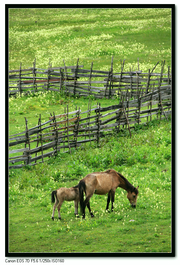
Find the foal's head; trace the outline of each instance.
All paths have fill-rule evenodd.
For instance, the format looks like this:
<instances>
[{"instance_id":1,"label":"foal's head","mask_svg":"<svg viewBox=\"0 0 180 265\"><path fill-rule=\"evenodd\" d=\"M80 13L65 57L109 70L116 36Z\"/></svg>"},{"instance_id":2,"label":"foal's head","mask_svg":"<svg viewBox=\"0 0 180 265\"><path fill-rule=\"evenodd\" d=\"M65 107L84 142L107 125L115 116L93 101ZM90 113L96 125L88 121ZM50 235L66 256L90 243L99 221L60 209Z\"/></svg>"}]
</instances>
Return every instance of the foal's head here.
<instances>
[{"instance_id":1,"label":"foal's head","mask_svg":"<svg viewBox=\"0 0 180 265\"><path fill-rule=\"evenodd\" d=\"M136 204L137 198L139 191L138 193L138 189L139 185L138 187L133 189L132 191L128 191L127 198L128 198L130 203L133 208L136 208Z\"/></svg>"}]
</instances>

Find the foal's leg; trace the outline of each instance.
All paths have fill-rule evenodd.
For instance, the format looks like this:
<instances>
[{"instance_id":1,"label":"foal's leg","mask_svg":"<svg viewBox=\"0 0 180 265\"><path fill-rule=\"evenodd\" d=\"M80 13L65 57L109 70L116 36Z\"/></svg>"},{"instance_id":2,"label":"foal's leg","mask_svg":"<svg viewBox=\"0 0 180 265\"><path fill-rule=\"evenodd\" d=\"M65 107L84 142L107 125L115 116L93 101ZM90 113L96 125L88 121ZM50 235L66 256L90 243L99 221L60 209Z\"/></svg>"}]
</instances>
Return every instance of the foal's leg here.
<instances>
[{"instance_id":1,"label":"foal's leg","mask_svg":"<svg viewBox=\"0 0 180 265\"><path fill-rule=\"evenodd\" d=\"M78 217L79 217L78 214L78 200L74 200L75 212L75 216Z\"/></svg>"},{"instance_id":2,"label":"foal's leg","mask_svg":"<svg viewBox=\"0 0 180 265\"><path fill-rule=\"evenodd\" d=\"M58 203L57 199L53 207L52 220L54 220L54 216L55 210L58 204Z\"/></svg>"},{"instance_id":3,"label":"foal's leg","mask_svg":"<svg viewBox=\"0 0 180 265\"><path fill-rule=\"evenodd\" d=\"M59 220L61 220L60 209L62 205L63 201L59 201L58 208L58 216Z\"/></svg>"}]
</instances>

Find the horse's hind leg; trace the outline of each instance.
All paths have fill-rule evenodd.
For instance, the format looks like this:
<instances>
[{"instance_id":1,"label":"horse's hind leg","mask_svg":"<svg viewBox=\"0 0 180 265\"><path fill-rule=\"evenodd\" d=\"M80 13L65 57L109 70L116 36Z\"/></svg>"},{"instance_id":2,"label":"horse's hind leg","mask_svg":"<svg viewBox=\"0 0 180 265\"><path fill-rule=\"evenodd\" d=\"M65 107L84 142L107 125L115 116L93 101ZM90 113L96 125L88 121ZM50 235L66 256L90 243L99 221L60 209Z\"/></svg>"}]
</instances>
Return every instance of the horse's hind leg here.
<instances>
[{"instance_id":1,"label":"horse's hind leg","mask_svg":"<svg viewBox=\"0 0 180 265\"><path fill-rule=\"evenodd\" d=\"M59 201L58 208L58 216L59 220L61 220L60 209L62 205L63 201Z\"/></svg>"},{"instance_id":2,"label":"horse's hind leg","mask_svg":"<svg viewBox=\"0 0 180 265\"><path fill-rule=\"evenodd\" d=\"M54 216L55 210L58 204L58 203L57 199L53 207L52 220L54 220Z\"/></svg>"},{"instance_id":3,"label":"horse's hind leg","mask_svg":"<svg viewBox=\"0 0 180 265\"><path fill-rule=\"evenodd\" d=\"M87 196L84 202L83 216L83 220L85 217L85 209L87 205L88 208L88 210L89 208L91 212L89 201L93 194L88 196Z\"/></svg>"},{"instance_id":4,"label":"horse's hind leg","mask_svg":"<svg viewBox=\"0 0 180 265\"><path fill-rule=\"evenodd\" d=\"M91 210L90 206L90 202L88 202L87 205L87 207L92 218L93 216L94 218L94 216Z\"/></svg>"}]
</instances>

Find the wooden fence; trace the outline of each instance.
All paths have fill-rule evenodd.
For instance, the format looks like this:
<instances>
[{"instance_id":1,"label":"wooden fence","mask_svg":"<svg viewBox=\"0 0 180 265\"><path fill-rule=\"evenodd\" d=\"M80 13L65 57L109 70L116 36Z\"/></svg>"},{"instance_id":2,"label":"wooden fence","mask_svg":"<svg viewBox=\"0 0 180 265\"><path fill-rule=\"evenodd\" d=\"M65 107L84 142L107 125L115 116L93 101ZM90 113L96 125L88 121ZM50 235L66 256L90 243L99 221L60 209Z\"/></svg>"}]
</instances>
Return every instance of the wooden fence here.
<instances>
[{"instance_id":1,"label":"wooden fence","mask_svg":"<svg viewBox=\"0 0 180 265\"><path fill-rule=\"evenodd\" d=\"M120 65L120 72L114 72L113 67L113 57L112 57L110 69L109 71L94 70L92 62L90 69L83 69L83 65L79 65L79 59L77 60L77 64L74 66L66 66L65 64L61 67L54 67L53 69L51 64L47 69L36 68L36 61L34 61L32 68L26 69L22 69L21 64L19 70L9 70L9 95L14 95L17 93L28 93L32 92L35 93L41 91L56 91L79 96L93 96L97 98L111 98L115 96L126 99L127 100L133 97L141 96L157 89L161 85L171 85L171 78L170 67L168 67L168 72L164 74L164 67L165 61L162 62L161 69L161 73L153 73L158 63L154 66L152 70L149 69L148 73L143 73L139 68L139 62L138 64L137 71L124 71L124 67L125 59Z\"/></svg>"},{"instance_id":2,"label":"wooden fence","mask_svg":"<svg viewBox=\"0 0 180 265\"><path fill-rule=\"evenodd\" d=\"M69 113L68 106L65 113L57 115L53 114L48 121L41 123L41 115L38 121L38 125L32 128L28 128L28 122L25 117L25 129L23 132L9 136L9 168L19 168L26 165L34 165L39 162L43 162L53 155L56 155L59 151L62 152L71 151L72 148L76 148L85 143L95 141L99 145L101 137L111 134L114 131L118 132L123 128L128 129L131 137L131 129L137 124L144 123L152 119L153 114L160 118L167 118L171 113L171 85L169 84L162 85L162 78L159 82L158 87L154 87L153 91L149 92L149 87L147 87L148 93L144 95L137 93L137 98L130 100L122 97L119 104L106 107L101 107L100 103L95 107L92 108L89 103L87 111L83 112L79 109Z\"/></svg>"}]
</instances>

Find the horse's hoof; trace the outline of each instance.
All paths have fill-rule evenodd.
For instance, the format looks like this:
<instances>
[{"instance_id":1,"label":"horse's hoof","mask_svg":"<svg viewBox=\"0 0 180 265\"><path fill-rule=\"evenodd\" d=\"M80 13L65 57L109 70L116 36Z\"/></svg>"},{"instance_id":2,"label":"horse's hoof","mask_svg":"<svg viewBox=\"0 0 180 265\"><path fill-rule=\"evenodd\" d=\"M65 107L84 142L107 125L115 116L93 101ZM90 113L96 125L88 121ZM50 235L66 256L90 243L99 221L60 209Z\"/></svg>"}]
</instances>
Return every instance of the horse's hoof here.
<instances>
[{"instance_id":1,"label":"horse's hoof","mask_svg":"<svg viewBox=\"0 0 180 265\"><path fill-rule=\"evenodd\" d=\"M54 221L54 217L52 217L53 222Z\"/></svg>"},{"instance_id":2,"label":"horse's hoof","mask_svg":"<svg viewBox=\"0 0 180 265\"><path fill-rule=\"evenodd\" d=\"M79 215L75 215L76 218L80 218Z\"/></svg>"},{"instance_id":3,"label":"horse's hoof","mask_svg":"<svg viewBox=\"0 0 180 265\"><path fill-rule=\"evenodd\" d=\"M59 220L61 220L61 217L59 217Z\"/></svg>"},{"instance_id":4,"label":"horse's hoof","mask_svg":"<svg viewBox=\"0 0 180 265\"><path fill-rule=\"evenodd\" d=\"M95 215L91 214L91 218L95 217L93 216Z\"/></svg>"}]
</instances>

